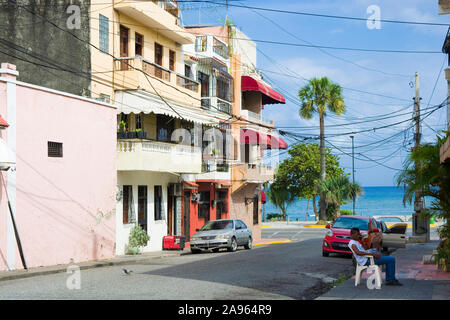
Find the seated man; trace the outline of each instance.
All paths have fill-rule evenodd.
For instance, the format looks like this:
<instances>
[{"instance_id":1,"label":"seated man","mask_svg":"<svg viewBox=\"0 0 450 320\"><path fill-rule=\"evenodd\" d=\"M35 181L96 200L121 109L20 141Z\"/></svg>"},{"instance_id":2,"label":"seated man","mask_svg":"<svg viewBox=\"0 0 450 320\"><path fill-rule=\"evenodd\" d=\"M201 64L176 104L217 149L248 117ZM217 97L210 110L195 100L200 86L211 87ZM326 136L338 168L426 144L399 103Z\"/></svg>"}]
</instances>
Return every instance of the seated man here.
<instances>
[{"instance_id":1,"label":"seated man","mask_svg":"<svg viewBox=\"0 0 450 320\"><path fill-rule=\"evenodd\" d=\"M386 285L401 285L397 279L395 279L395 258L391 256L382 256L374 250L365 250L359 241L362 237L358 228L351 228L351 239L348 245L353 252L355 259L358 264L362 266L369 265L369 258L363 256L366 255L373 256L375 264L380 265L386 265Z\"/></svg>"}]
</instances>

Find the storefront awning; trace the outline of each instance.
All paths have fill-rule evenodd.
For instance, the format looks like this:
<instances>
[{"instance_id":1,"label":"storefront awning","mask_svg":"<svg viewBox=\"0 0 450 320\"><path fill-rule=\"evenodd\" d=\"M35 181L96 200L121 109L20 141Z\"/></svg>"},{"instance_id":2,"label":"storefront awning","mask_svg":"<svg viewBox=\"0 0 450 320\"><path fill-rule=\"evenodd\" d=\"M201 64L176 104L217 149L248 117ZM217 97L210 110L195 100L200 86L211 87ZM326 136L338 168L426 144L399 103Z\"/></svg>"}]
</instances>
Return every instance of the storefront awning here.
<instances>
[{"instance_id":1,"label":"storefront awning","mask_svg":"<svg viewBox=\"0 0 450 320\"><path fill-rule=\"evenodd\" d=\"M270 140L270 142L267 149L287 149L288 147L287 143L281 138L270 135L269 134Z\"/></svg>"},{"instance_id":2,"label":"storefront awning","mask_svg":"<svg viewBox=\"0 0 450 320\"><path fill-rule=\"evenodd\" d=\"M128 114L132 113L137 114L142 113L147 114L151 113L158 114L162 114L196 123L205 124L212 126L218 126L220 121L221 120L215 118L199 107L193 107L183 106L168 100L170 107L158 97L140 90L134 90L132 91L117 91L115 94L115 99L114 103L117 107L117 113L123 113Z\"/></svg>"},{"instance_id":3,"label":"storefront awning","mask_svg":"<svg viewBox=\"0 0 450 320\"><path fill-rule=\"evenodd\" d=\"M266 146L270 145L270 141L269 136L265 134L251 129L241 128L240 134L240 138L241 144L253 144Z\"/></svg>"},{"instance_id":4,"label":"storefront awning","mask_svg":"<svg viewBox=\"0 0 450 320\"><path fill-rule=\"evenodd\" d=\"M242 76L241 81L241 91L258 91L262 93L262 105L271 104L285 104L285 98L279 93L260 82L256 80L249 76Z\"/></svg>"},{"instance_id":5,"label":"storefront awning","mask_svg":"<svg viewBox=\"0 0 450 320\"><path fill-rule=\"evenodd\" d=\"M183 181L184 187L185 189L194 190L198 189L199 185L193 182L187 181Z\"/></svg>"}]
</instances>

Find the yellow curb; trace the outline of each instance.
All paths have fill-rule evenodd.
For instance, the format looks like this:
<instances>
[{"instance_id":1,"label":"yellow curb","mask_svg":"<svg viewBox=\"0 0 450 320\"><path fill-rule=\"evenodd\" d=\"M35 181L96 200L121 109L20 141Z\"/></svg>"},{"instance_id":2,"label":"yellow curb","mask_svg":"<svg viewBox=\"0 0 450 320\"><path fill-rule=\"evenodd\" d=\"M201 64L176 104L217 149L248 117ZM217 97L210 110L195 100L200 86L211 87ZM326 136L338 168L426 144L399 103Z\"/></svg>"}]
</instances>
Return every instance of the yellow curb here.
<instances>
[{"instance_id":1,"label":"yellow curb","mask_svg":"<svg viewBox=\"0 0 450 320\"><path fill-rule=\"evenodd\" d=\"M261 229L268 228L272 227L272 225L263 225L262 224Z\"/></svg>"},{"instance_id":2,"label":"yellow curb","mask_svg":"<svg viewBox=\"0 0 450 320\"><path fill-rule=\"evenodd\" d=\"M254 244L254 246L263 245L275 244L286 243L291 242L291 240L280 240L282 241L278 241L270 242L260 243Z\"/></svg>"},{"instance_id":3,"label":"yellow curb","mask_svg":"<svg viewBox=\"0 0 450 320\"><path fill-rule=\"evenodd\" d=\"M304 225L304 227L311 228L324 228L327 226L325 225Z\"/></svg>"}]
</instances>

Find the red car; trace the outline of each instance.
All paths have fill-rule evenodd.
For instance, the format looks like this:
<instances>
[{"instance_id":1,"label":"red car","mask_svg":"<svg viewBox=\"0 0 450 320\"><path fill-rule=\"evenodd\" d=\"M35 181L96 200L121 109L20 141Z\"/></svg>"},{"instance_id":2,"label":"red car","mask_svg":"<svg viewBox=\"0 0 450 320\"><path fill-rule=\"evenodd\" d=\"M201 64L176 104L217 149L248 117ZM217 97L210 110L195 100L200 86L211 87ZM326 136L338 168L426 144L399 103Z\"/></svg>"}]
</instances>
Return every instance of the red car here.
<instances>
[{"instance_id":1,"label":"red car","mask_svg":"<svg viewBox=\"0 0 450 320\"><path fill-rule=\"evenodd\" d=\"M359 216L340 216L334 221L332 225L328 224L326 234L323 240L322 247L322 253L326 258L331 253L351 254L351 250L348 246L350 239L350 232L351 228L355 227L359 228L363 236L366 234L373 232L379 232L376 221L375 219L369 217Z\"/></svg>"}]
</instances>

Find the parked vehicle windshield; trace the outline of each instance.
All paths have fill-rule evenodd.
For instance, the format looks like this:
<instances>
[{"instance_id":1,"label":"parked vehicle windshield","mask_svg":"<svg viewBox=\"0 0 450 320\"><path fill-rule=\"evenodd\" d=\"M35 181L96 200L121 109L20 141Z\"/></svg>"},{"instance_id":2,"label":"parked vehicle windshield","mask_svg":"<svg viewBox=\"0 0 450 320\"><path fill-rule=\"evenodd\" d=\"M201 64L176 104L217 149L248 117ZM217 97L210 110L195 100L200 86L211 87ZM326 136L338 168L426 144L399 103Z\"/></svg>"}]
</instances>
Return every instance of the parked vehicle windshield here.
<instances>
[{"instance_id":1,"label":"parked vehicle windshield","mask_svg":"<svg viewBox=\"0 0 450 320\"><path fill-rule=\"evenodd\" d=\"M336 220L332 226L334 228L350 229L354 227L358 228L361 230L368 230L368 221L364 219L352 218L341 218L341 217Z\"/></svg>"},{"instance_id":2,"label":"parked vehicle windshield","mask_svg":"<svg viewBox=\"0 0 450 320\"><path fill-rule=\"evenodd\" d=\"M228 229L232 229L233 227L233 221L231 220L225 220L223 221L210 221L204 225L201 229L203 231L215 230Z\"/></svg>"}]
</instances>

